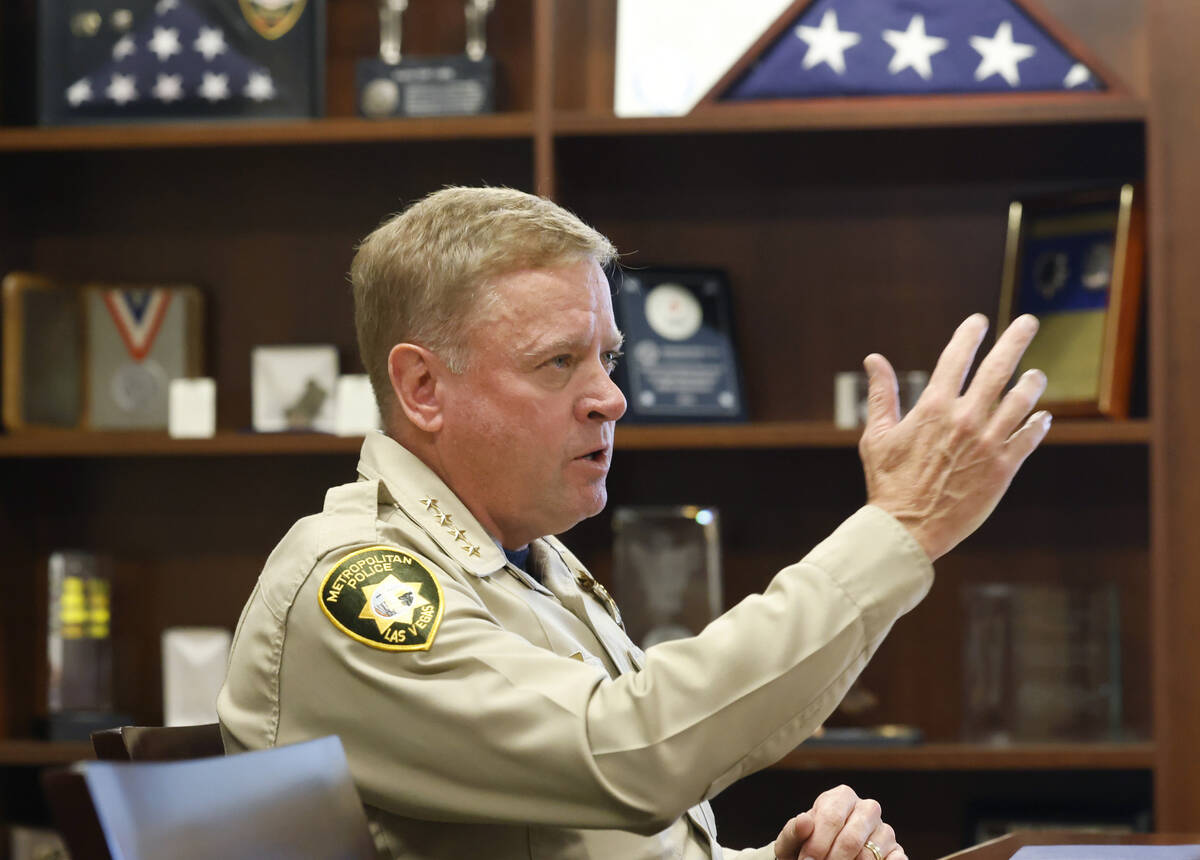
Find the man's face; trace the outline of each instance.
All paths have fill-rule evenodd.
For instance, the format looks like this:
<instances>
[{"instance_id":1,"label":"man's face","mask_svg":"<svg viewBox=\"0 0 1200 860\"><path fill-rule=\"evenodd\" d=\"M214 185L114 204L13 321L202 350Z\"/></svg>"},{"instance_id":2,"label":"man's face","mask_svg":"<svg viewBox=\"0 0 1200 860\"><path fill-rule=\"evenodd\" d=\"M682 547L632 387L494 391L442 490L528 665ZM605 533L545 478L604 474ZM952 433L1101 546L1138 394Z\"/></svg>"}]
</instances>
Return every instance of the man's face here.
<instances>
[{"instance_id":1,"label":"man's face","mask_svg":"<svg viewBox=\"0 0 1200 860\"><path fill-rule=\"evenodd\" d=\"M467 335L469 366L464 373L443 379L444 422L438 445L443 476L485 527L507 548L515 549L540 536L559 533L602 510L607 500L605 484L612 453L614 422L625 412L625 398L610 377L623 338L614 323L608 281L594 260L561 268L518 271L494 280L494 299Z\"/></svg>"}]
</instances>

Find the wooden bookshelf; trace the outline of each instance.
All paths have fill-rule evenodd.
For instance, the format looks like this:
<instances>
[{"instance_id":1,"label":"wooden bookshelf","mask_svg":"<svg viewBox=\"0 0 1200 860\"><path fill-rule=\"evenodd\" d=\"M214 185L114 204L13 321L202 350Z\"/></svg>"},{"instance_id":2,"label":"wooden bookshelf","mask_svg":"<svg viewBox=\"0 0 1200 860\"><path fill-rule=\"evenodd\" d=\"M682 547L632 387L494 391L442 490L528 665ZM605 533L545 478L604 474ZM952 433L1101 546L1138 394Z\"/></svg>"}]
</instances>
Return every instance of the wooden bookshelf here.
<instances>
[{"instance_id":1,"label":"wooden bookshelf","mask_svg":"<svg viewBox=\"0 0 1200 860\"><path fill-rule=\"evenodd\" d=\"M661 504L683 496L719 505L728 533L727 599L753 592L862 502L856 432L831 425L832 377L878 349L900 370L930 366L950 329L968 313L997 308L1006 206L1019 195L1133 179L1147 181L1150 224L1146 320L1132 421L1059 420L984 530L938 566L938 583L924 604L898 623L867 672L885 721L919 723L932 742L914 748L800 748L768 773L777 788L827 772L886 773L892 790L914 774L969 795L987 780L1011 800L1026 790L1025 771L1039 771L1066 797L1094 771L1133 781L1161 828L1184 828L1200 816L1200 648L1194 635L1200 564L1200 395L1190 380L1200 374L1200 300L1193 283L1200 256L1200 164L1191 156L1200 128L1193 106L1200 97L1200 7L1166 0L1042 0L1132 85L1122 94L819 100L799 104L722 106L681 117L620 118L611 114L616 0L505 0L493 17L503 112L487 117L368 121L353 116L353 63L378 49L372 0L338 0L329 9L328 116L307 121L54 128L0 126L0 267L44 272L63 279L190 280L206 290L206 372L217 379L220 434L209 440L174 440L161 433L13 433L0 436L0 541L9 551L6 607L0 610L0 767L42 766L85 757L89 747L28 741L39 679L28 656L38 641L36 574L47 552L68 545L111 552L121 560L113 616L129 619L115 646L125 662L120 701L144 724L161 718L156 644L165 625L233 624L270 547L295 518L319 508L325 487L344 479L361 440L313 434L258 435L228 429L250 426L249 351L257 344L332 342L347 372L359 371L345 276L354 244L389 212L445 183L508 185L551 195L609 235L634 264L681 263L724 268L730 277L751 424L619 426L610 504ZM1123 703L1135 743L985 747L961 743L956 582L1007 575L1057 582L1089 577L1115 582L1123 599ZM414 54L461 51L461 8L447 3L409 33ZM610 562L611 536L602 517L571 536L572 548L601 574ZM7 31L28 3L0 0ZM955 807L947 831L962 825L969 799ZM750 788L745 810L764 800Z\"/></svg>"}]
</instances>

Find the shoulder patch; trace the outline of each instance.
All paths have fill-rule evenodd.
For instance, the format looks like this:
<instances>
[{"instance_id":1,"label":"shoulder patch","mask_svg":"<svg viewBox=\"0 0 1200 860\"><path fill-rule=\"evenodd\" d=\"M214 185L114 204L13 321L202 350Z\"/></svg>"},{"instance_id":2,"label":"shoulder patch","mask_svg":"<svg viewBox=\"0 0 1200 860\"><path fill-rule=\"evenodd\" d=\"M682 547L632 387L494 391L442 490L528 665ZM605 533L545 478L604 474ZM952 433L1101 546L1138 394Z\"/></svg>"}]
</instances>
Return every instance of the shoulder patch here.
<instances>
[{"instance_id":1,"label":"shoulder patch","mask_svg":"<svg viewBox=\"0 0 1200 860\"><path fill-rule=\"evenodd\" d=\"M430 570L410 554L389 546L372 546L348 554L335 563L322 581L319 598L323 612L338 629L355 640L382 650L395 651L428 650L432 645L443 614L444 597L439 583Z\"/></svg>"}]
</instances>

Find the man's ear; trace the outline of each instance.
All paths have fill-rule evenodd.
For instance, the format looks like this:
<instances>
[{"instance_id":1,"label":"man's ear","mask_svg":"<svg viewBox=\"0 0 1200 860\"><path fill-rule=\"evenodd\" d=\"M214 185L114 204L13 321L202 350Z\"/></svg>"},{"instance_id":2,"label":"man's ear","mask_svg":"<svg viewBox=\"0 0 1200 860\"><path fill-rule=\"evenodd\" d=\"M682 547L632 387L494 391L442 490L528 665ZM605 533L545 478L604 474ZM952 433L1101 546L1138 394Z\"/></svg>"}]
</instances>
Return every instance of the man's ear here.
<instances>
[{"instance_id":1,"label":"man's ear","mask_svg":"<svg viewBox=\"0 0 1200 860\"><path fill-rule=\"evenodd\" d=\"M412 343L401 343L392 347L388 357L388 372L393 392L400 408L413 426L425 432L437 432L442 424L443 417L439 383L441 374L447 373L447 368L428 350Z\"/></svg>"}]
</instances>

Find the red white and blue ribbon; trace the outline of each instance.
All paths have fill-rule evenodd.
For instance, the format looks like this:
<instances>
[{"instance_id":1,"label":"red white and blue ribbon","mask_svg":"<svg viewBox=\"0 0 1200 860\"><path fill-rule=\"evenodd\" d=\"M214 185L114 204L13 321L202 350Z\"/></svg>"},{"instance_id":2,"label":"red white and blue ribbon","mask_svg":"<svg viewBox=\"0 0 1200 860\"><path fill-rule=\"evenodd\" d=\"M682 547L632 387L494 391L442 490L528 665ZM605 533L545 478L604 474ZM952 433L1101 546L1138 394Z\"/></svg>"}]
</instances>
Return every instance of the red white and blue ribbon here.
<instances>
[{"instance_id":1,"label":"red white and blue ribbon","mask_svg":"<svg viewBox=\"0 0 1200 860\"><path fill-rule=\"evenodd\" d=\"M167 289L140 289L108 289L103 291L104 302L129 353L138 362L143 361L151 350L163 322L172 297L172 292Z\"/></svg>"}]
</instances>

